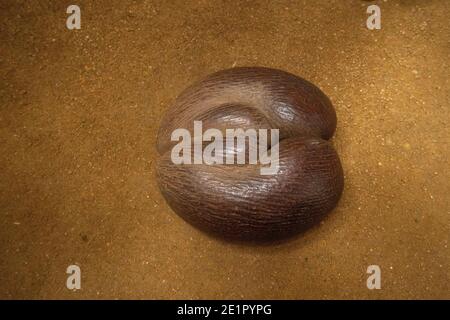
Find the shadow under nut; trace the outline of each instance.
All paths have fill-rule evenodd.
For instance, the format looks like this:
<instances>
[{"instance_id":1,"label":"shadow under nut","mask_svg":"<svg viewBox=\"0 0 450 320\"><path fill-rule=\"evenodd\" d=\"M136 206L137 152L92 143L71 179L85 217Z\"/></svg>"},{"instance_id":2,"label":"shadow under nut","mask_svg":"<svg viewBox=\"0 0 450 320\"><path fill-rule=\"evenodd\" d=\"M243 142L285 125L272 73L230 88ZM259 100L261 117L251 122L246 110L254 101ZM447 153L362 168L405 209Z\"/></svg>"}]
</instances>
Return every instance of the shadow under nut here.
<instances>
[{"instance_id":1,"label":"shadow under nut","mask_svg":"<svg viewBox=\"0 0 450 320\"><path fill-rule=\"evenodd\" d=\"M338 155L327 140L333 135L336 125L336 115L329 99L314 85L296 76L279 70L264 68L236 68L218 72L195 84L183 92L169 109L163 119L158 136L158 150L160 154L157 165L157 180L162 193L173 210L187 222L209 233L230 239L249 240L267 240L285 238L303 231L318 221L335 207L343 191L343 173ZM193 120L203 120L203 132L209 128L260 128L280 130L279 157L280 161L278 173L274 175L260 175L260 165L208 165L204 164L180 165L173 164L170 157L173 144L170 140L171 132L178 128L192 129Z\"/></svg>"}]
</instances>

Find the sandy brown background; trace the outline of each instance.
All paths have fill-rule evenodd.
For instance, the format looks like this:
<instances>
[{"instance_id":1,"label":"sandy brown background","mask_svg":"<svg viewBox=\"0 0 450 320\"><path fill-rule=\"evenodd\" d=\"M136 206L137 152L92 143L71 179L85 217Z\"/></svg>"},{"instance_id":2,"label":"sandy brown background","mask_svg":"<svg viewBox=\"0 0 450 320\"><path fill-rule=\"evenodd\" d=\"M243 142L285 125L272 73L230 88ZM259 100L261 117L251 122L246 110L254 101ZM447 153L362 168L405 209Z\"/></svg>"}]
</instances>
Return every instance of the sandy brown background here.
<instances>
[{"instance_id":1,"label":"sandy brown background","mask_svg":"<svg viewBox=\"0 0 450 320\"><path fill-rule=\"evenodd\" d=\"M357 0L266 1L37 1L6 1L0 1L0 298L388 298L450 298L450 163L450 100L450 0L364 2ZM162 114L180 91L197 79L222 68L257 65L281 68L318 84L334 103L338 117L338 127L334 142L342 160L346 178L345 191L337 209L319 226L290 242L259 247L225 243L204 235L181 220L168 207L155 184L155 137ZM366 28L366 6L378 2L382 11L382 30L372 32ZM82 289L73 293L65 287L67 265L78 264L82 271ZM65 27L67 5L75 3L81 6L82 30L70 31ZM382 268L382 290L366 289L366 268L373 263Z\"/></svg>"}]
</instances>

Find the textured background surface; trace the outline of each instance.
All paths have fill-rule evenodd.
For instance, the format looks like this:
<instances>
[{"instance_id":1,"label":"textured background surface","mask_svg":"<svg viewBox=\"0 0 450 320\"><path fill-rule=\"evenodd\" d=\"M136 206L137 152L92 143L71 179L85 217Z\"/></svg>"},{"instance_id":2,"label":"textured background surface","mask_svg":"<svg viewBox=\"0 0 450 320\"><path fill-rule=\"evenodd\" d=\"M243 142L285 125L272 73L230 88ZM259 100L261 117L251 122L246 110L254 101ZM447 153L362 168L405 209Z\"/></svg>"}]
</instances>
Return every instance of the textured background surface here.
<instances>
[{"instance_id":1,"label":"textured background surface","mask_svg":"<svg viewBox=\"0 0 450 320\"><path fill-rule=\"evenodd\" d=\"M0 298L450 298L450 173L449 86L450 65L450 1L379 1L382 11L382 30L370 31L365 27L367 2L355 0L265 1L77 1L82 11L82 30L66 30L66 8L73 1L7 1L0 2ZM316 83L332 99L338 114L338 127L334 142L343 163L346 179L344 194L337 209L319 226L286 243L260 247L223 243L198 232L175 215L165 203L156 186L154 172L156 132L163 112L180 91L202 76L225 67L259 65L284 69ZM77 263L82 269L82 290L73 293L65 287L67 265ZM374 263L382 268L382 290L369 291L366 287L366 267Z\"/></svg>"}]
</instances>

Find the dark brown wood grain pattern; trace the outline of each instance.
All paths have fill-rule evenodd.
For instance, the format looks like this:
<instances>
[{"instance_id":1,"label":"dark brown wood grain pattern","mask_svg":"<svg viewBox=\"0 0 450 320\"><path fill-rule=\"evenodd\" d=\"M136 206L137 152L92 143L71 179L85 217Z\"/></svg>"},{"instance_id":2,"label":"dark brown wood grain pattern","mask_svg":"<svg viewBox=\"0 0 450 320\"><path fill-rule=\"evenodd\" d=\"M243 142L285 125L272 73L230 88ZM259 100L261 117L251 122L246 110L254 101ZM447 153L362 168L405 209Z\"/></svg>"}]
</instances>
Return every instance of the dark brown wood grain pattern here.
<instances>
[{"instance_id":1,"label":"dark brown wood grain pattern","mask_svg":"<svg viewBox=\"0 0 450 320\"><path fill-rule=\"evenodd\" d=\"M267 240L288 237L299 233L318 221L335 207L343 191L343 173L339 158L328 140L333 136L336 126L336 114L330 101L321 90L309 82L287 72L268 68L250 67L229 69L215 73L185 90L168 110L162 121L158 135L157 148L160 155L157 167L158 182L163 195L173 210L185 220L203 230L226 238L248 240ZM192 132L194 120L203 120L203 131L213 127L221 130L239 128L280 129L279 153L280 159L280 169L276 175L260 175L260 165L239 165L173 164L170 157L172 147L176 142L170 141L172 131L178 128L186 128Z\"/></svg>"}]
</instances>

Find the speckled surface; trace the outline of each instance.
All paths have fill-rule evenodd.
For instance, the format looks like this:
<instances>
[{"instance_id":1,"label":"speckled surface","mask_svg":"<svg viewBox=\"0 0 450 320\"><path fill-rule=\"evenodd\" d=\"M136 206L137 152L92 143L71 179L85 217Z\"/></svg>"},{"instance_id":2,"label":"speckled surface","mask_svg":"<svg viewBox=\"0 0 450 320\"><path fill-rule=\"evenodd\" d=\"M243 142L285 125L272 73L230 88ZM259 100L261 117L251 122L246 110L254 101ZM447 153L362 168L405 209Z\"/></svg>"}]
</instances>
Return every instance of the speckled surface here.
<instances>
[{"instance_id":1,"label":"speckled surface","mask_svg":"<svg viewBox=\"0 0 450 320\"><path fill-rule=\"evenodd\" d=\"M450 298L450 172L449 87L450 65L450 1L378 1L382 11L382 30L370 31L365 27L367 2L356 0L262 1L77 1L82 11L82 30L69 32L65 25L67 3L56 1L1 1L0 5L0 298L319 298ZM334 142L342 161L346 178L345 191L337 209L319 226L291 241L267 246L249 246L220 242L201 233L178 218L167 206L155 184L156 132L163 112L180 91L199 78L223 68L251 65L275 67L300 75L321 87L333 101L338 115L338 127ZM82 290L71 292L65 286L67 265L77 263L82 269ZM382 267L382 290L366 289L366 268L373 263Z\"/></svg>"}]
</instances>

